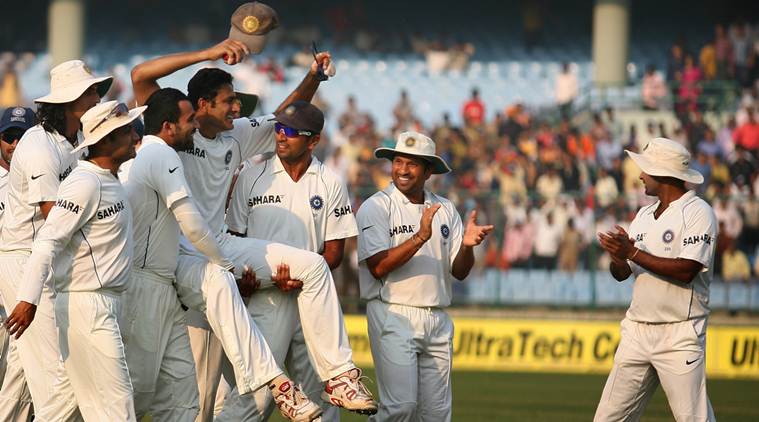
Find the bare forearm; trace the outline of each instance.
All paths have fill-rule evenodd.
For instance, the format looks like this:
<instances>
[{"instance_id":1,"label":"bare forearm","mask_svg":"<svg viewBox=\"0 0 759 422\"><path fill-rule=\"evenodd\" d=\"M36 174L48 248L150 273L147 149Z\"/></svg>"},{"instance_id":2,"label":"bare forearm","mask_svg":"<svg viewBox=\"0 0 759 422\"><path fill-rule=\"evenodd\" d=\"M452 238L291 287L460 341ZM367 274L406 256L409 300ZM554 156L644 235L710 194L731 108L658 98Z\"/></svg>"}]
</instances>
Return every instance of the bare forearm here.
<instances>
[{"instance_id":1,"label":"bare forearm","mask_svg":"<svg viewBox=\"0 0 759 422\"><path fill-rule=\"evenodd\" d=\"M421 239L418 234L414 234L413 236L401 244L395 247L378 253L367 259L367 265L370 271L375 278L380 279L384 278L391 272L408 262L424 244L425 240Z\"/></svg>"},{"instance_id":2,"label":"bare forearm","mask_svg":"<svg viewBox=\"0 0 759 422\"><path fill-rule=\"evenodd\" d=\"M309 72L295 89L279 106L275 112L279 112L283 110L292 103L298 100L310 102L315 94L321 82L310 72Z\"/></svg>"},{"instance_id":3,"label":"bare forearm","mask_svg":"<svg viewBox=\"0 0 759 422\"><path fill-rule=\"evenodd\" d=\"M462 245L457 254L452 265L451 273L456 279L461 280L467 277L473 266L475 261L473 250L473 247L469 246L464 246Z\"/></svg>"},{"instance_id":4,"label":"bare forearm","mask_svg":"<svg viewBox=\"0 0 759 422\"><path fill-rule=\"evenodd\" d=\"M656 256L641 250L638 250L631 259L636 264L658 275L685 283L690 283L702 268L701 264L693 260L677 258L665 258Z\"/></svg>"},{"instance_id":5,"label":"bare forearm","mask_svg":"<svg viewBox=\"0 0 759 422\"><path fill-rule=\"evenodd\" d=\"M198 50L198 51L178 53L156 58L140 64L132 69L131 76L134 94L136 102L140 105L144 104L151 94L160 88L157 82L158 79L171 74L183 68L209 59L210 57L206 50Z\"/></svg>"}]
</instances>

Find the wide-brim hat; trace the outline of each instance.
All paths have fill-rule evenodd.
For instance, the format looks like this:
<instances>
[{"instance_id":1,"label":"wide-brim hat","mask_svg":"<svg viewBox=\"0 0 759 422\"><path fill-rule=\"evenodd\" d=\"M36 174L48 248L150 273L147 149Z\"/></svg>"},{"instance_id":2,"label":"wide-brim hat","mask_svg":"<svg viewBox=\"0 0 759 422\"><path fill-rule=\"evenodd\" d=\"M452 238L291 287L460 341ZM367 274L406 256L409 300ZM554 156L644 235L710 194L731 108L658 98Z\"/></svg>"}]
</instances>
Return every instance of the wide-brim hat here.
<instances>
[{"instance_id":1,"label":"wide-brim hat","mask_svg":"<svg viewBox=\"0 0 759 422\"><path fill-rule=\"evenodd\" d=\"M54 67L50 72L50 93L47 95L34 100L38 103L44 103L59 104L72 102L78 98L92 85L97 85L97 89L98 93L101 98L108 92L113 81L112 76L99 77L95 77L85 63L80 60L71 60L60 64Z\"/></svg>"},{"instance_id":2,"label":"wide-brim hat","mask_svg":"<svg viewBox=\"0 0 759 422\"><path fill-rule=\"evenodd\" d=\"M237 99L240 100L240 117L247 117L251 116L254 112L258 103L259 99L258 95L239 92L235 93Z\"/></svg>"},{"instance_id":3,"label":"wide-brim hat","mask_svg":"<svg viewBox=\"0 0 759 422\"><path fill-rule=\"evenodd\" d=\"M247 46L251 53L260 53L265 47L268 33L279 25L277 12L268 5L258 2L251 2L240 5L235 11L230 19L231 23L229 34L229 38L241 42Z\"/></svg>"},{"instance_id":4,"label":"wide-brim hat","mask_svg":"<svg viewBox=\"0 0 759 422\"><path fill-rule=\"evenodd\" d=\"M704 178L701 173L689 167L691 156L688 150L680 144L667 138L654 138L644 147L642 153L636 153L628 150L624 150L640 169L645 173L652 176L672 177L693 184L700 184L704 182Z\"/></svg>"},{"instance_id":5,"label":"wide-brim hat","mask_svg":"<svg viewBox=\"0 0 759 422\"><path fill-rule=\"evenodd\" d=\"M395 148L380 147L375 150L374 154L376 158L385 158L392 161L396 154L404 154L419 157L432 164L432 174L445 174L452 170L445 161L436 154L436 147L434 141L428 137L420 133L414 132L403 132L398 136Z\"/></svg>"},{"instance_id":6,"label":"wide-brim hat","mask_svg":"<svg viewBox=\"0 0 759 422\"><path fill-rule=\"evenodd\" d=\"M147 109L147 105L128 110L124 104L116 101L110 101L96 105L90 109L80 119L82 124L84 139L82 143L72 150L72 154L96 143L113 131L130 123L141 116L143 112Z\"/></svg>"}]
</instances>

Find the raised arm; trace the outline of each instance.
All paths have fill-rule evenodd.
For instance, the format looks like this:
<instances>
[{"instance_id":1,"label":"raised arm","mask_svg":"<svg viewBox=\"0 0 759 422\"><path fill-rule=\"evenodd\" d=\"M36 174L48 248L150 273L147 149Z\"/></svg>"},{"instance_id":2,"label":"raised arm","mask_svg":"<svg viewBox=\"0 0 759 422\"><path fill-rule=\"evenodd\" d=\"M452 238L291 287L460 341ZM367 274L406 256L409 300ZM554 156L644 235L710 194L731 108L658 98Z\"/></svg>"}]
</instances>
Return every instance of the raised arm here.
<instances>
[{"instance_id":1,"label":"raised arm","mask_svg":"<svg viewBox=\"0 0 759 422\"><path fill-rule=\"evenodd\" d=\"M275 112L283 111L289 105L295 101L300 100L310 102L315 94L321 82L317 76L319 64L324 69L325 73L334 75L334 71L329 68L335 69L329 52L321 52L316 55L316 60L312 63L309 71L301 82L279 106Z\"/></svg>"},{"instance_id":2,"label":"raised arm","mask_svg":"<svg viewBox=\"0 0 759 422\"><path fill-rule=\"evenodd\" d=\"M248 48L239 41L227 39L220 43L206 49L196 51L177 53L159 57L140 64L132 69L131 76L135 100L138 105L143 105L152 93L161 88L156 81L179 70L200 62L224 59L226 63L231 65L239 63L249 54Z\"/></svg>"}]
</instances>

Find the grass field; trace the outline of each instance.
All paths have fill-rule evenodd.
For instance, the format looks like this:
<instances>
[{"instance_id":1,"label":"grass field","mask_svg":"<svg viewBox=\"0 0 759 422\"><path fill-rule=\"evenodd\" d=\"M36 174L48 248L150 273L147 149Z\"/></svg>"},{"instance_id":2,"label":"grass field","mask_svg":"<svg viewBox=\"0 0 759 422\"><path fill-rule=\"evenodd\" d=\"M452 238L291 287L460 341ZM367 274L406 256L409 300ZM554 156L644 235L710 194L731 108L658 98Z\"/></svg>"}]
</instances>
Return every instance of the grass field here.
<instances>
[{"instance_id":1,"label":"grass field","mask_svg":"<svg viewBox=\"0 0 759 422\"><path fill-rule=\"evenodd\" d=\"M453 421L559 421L563 422L592 420L606 377L598 375L470 372L458 371L453 374ZM708 381L708 392L719 421L759 421L759 381L714 379ZM674 421L660 387L648 406L643 421ZM341 420L345 422L364 421L366 417L344 411ZM374 373L368 369L365 374L374 379ZM283 421L278 414L270 420ZM377 387L369 383L370 388L375 392Z\"/></svg>"}]
</instances>

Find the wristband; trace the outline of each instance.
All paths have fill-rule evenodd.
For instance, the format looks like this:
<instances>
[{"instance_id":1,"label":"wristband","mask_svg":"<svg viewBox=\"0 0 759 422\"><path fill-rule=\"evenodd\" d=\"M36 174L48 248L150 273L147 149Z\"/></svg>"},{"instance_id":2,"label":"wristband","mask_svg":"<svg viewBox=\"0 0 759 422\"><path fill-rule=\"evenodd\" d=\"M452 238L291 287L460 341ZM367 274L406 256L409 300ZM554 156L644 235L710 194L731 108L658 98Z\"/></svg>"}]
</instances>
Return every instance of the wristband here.
<instances>
[{"instance_id":1,"label":"wristband","mask_svg":"<svg viewBox=\"0 0 759 422\"><path fill-rule=\"evenodd\" d=\"M632 261L638 253L641 250L638 248L637 247L635 251L630 258L627 259L630 261Z\"/></svg>"}]
</instances>

